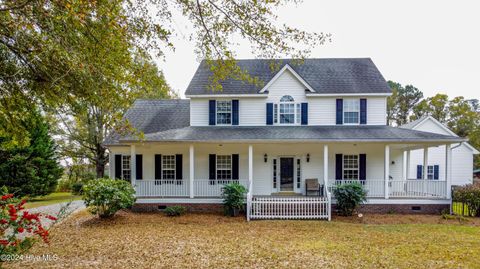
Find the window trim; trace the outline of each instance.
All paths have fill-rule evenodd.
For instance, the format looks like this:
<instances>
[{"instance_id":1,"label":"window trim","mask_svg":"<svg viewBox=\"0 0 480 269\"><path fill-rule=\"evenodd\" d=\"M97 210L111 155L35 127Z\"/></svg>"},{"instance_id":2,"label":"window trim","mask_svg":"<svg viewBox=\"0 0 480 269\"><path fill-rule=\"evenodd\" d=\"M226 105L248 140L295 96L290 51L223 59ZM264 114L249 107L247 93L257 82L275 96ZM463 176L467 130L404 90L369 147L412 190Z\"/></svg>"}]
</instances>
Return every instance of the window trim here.
<instances>
[{"instance_id":1,"label":"window trim","mask_svg":"<svg viewBox=\"0 0 480 269\"><path fill-rule=\"evenodd\" d=\"M215 178L217 181L230 180L228 181L232 180L233 172L233 158L232 154L225 154L219 155L217 154L215 158ZM229 169L219 169L219 165L218 167L219 161L218 163L219 158L217 157L222 156L222 157L226 156L230 158L230 165ZM226 179L220 179L218 176L218 172L219 170L226 171L230 171L230 177Z\"/></svg>"},{"instance_id":2,"label":"window trim","mask_svg":"<svg viewBox=\"0 0 480 269\"><path fill-rule=\"evenodd\" d=\"M223 126L231 126L233 121L233 115L232 100L216 100L215 109L215 121L216 125ZM218 115L220 114L230 114L230 123L219 123L219 119ZM219 103L223 103L224 102L229 103L230 107L230 108L229 112L219 112Z\"/></svg>"},{"instance_id":3,"label":"window trim","mask_svg":"<svg viewBox=\"0 0 480 269\"><path fill-rule=\"evenodd\" d=\"M361 113L360 104L360 98L344 98L342 103L342 121L343 125L360 125L360 111ZM357 122L355 123L346 123L345 118L345 113L347 113L348 112L356 112L357 114ZM349 110L347 112L346 108L346 104L349 102L351 102L354 101L357 103L356 106L358 109L357 111Z\"/></svg>"},{"instance_id":4,"label":"window trim","mask_svg":"<svg viewBox=\"0 0 480 269\"><path fill-rule=\"evenodd\" d=\"M121 179L130 181L131 179L131 156L129 155L123 155L122 153L121 158L122 158L121 167ZM128 171L129 177L130 178L125 178L124 175L124 171ZM124 164L125 160L128 160L128 168L125 168Z\"/></svg>"},{"instance_id":5,"label":"window trim","mask_svg":"<svg viewBox=\"0 0 480 269\"><path fill-rule=\"evenodd\" d=\"M161 174L162 180L176 180L176 155L168 154L170 155L162 155L162 165L161 163L162 169ZM173 157L173 168L167 168L165 167L166 163L165 162L167 158L165 157ZM171 171L173 170L173 172L174 178L172 179L166 179L164 175L165 171Z\"/></svg>"},{"instance_id":6,"label":"window trim","mask_svg":"<svg viewBox=\"0 0 480 269\"><path fill-rule=\"evenodd\" d=\"M359 180L360 178L360 161L359 154L342 154L342 180ZM358 168L345 168L345 157L347 156L356 156L356 167ZM355 179L348 179L345 177L345 173L346 169L350 171L357 171L357 178Z\"/></svg>"},{"instance_id":7,"label":"window trim","mask_svg":"<svg viewBox=\"0 0 480 269\"><path fill-rule=\"evenodd\" d=\"M295 102L295 99L290 95L283 95L277 103L274 103L273 108L273 124L276 125L287 125L285 126L300 125L301 123L301 103ZM291 123L281 123L280 121L281 115L280 110L281 112L281 106L283 105L293 105L293 113L282 113L285 114L289 114L287 115L293 114L293 122ZM282 99L287 97L291 100L286 101L282 101Z\"/></svg>"}]
</instances>

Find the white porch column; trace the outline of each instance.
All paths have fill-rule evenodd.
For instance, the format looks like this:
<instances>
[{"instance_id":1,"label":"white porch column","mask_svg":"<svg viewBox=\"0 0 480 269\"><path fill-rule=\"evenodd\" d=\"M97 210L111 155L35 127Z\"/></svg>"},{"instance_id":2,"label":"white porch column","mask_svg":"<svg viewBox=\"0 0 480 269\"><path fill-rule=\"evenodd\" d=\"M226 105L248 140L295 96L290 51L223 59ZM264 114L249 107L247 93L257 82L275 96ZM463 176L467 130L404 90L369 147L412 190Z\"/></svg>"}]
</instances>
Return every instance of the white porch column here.
<instances>
[{"instance_id":1,"label":"white porch column","mask_svg":"<svg viewBox=\"0 0 480 269\"><path fill-rule=\"evenodd\" d=\"M194 147L192 143L189 148L189 188L190 198L194 198L194 157Z\"/></svg>"},{"instance_id":2,"label":"white porch column","mask_svg":"<svg viewBox=\"0 0 480 269\"><path fill-rule=\"evenodd\" d=\"M406 170L406 178L408 181L408 179L410 175L411 163L410 165L411 161L411 150L407 150L406 155L406 165L407 163Z\"/></svg>"},{"instance_id":3,"label":"white porch column","mask_svg":"<svg viewBox=\"0 0 480 269\"><path fill-rule=\"evenodd\" d=\"M423 175L422 194L425 195L426 193L426 181L428 177L428 147L424 147L423 154Z\"/></svg>"},{"instance_id":4,"label":"white porch column","mask_svg":"<svg viewBox=\"0 0 480 269\"><path fill-rule=\"evenodd\" d=\"M385 194L385 199L389 199L389 178L390 154L390 149L389 145L385 145L385 156L384 160L385 160L384 166L385 180L385 191L384 196Z\"/></svg>"},{"instance_id":5,"label":"white porch column","mask_svg":"<svg viewBox=\"0 0 480 269\"><path fill-rule=\"evenodd\" d=\"M114 177L115 179L115 175L114 174L115 172L114 161L115 163L114 158L114 154L110 151L112 150L107 151L109 152L109 178L113 179Z\"/></svg>"},{"instance_id":6,"label":"white porch column","mask_svg":"<svg viewBox=\"0 0 480 269\"><path fill-rule=\"evenodd\" d=\"M403 158L402 162L403 166L402 167L402 177L404 181L406 181L408 177L407 174L408 174L407 169L408 166L407 161L408 157L407 159L407 151L403 151Z\"/></svg>"},{"instance_id":7,"label":"white porch column","mask_svg":"<svg viewBox=\"0 0 480 269\"><path fill-rule=\"evenodd\" d=\"M253 146L251 145L249 145L248 150L248 177L249 189L248 191L253 194Z\"/></svg>"},{"instance_id":8,"label":"white porch column","mask_svg":"<svg viewBox=\"0 0 480 269\"><path fill-rule=\"evenodd\" d=\"M328 146L326 143L324 146L323 154L324 152L323 161L323 168L324 186L325 190L328 190Z\"/></svg>"},{"instance_id":9,"label":"white porch column","mask_svg":"<svg viewBox=\"0 0 480 269\"><path fill-rule=\"evenodd\" d=\"M447 144L446 147L446 165L445 169L446 189L446 193L447 199L451 199L451 195L452 177L452 149L450 144Z\"/></svg>"},{"instance_id":10,"label":"white porch column","mask_svg":"<svg viewBox=\"0 0 480 269\"><path fill-rule=\"evenodd\" d=\"M131 168L130 166L131 179L131 183L133 187L135 187L136 179L136 147L135 145L131 145L130 147L131 151L130 156L130 162Z\"/></svg>"}]
</instances>

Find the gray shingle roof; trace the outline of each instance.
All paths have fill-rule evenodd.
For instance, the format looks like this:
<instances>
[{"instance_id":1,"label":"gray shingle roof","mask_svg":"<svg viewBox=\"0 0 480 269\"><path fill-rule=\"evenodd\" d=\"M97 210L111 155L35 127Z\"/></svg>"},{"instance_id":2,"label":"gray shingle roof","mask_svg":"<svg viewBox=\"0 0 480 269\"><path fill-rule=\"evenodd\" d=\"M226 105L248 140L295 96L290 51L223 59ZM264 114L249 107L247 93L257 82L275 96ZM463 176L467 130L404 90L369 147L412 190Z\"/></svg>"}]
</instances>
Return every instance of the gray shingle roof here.
<instances>
[{"instance_id":1,"label":"gray shingle roof","mask_svg":"<svg viewBox=\"0 0 480 269\"><path fill-rule=\"evenodd\" d=\"M384 78L370 58L331 58L329 59L307 59L301 64L292 63L292 60L286 59L280 60L262 59L238 60L238 66L249 73L252 77L257 77L266 84L273 78L278 71L272 71L270 67L271 61L276 61L280 63L280 70L285 64L289 64L296 73L300 76L315 90L317 94L338 94L387 93L392 92ZM209 89L211 72L206 62L202 61L192 79L185 93L187 95L226 94L256 94L263 88L239 80L229 79L222 82L223 90L214 92Z\"/></svg>"},{"instance_id":2,"label":"gray shingle roof","mask_svg":"<svg viewBox=\"0 0 480 269\"><path fill-rule=\"evenodd\" d=\"M250 141L342 141L397 142L459 142L464 140L458 137L448 136L432 133L386 126L255 126L251 127L243 126L231 126L227 127L213 126L205 126L199 127L191 126L178 129L173 129L145 135L145 141L161 141L165 142L178 141L193 141L204 142L227 141L237 142ZM137 140L134 138L130 138L126 137L123 141L127 142Z\"/></svg>"},{"instance_id":3,"label":"gray shingle roof","mask_svg":"<svg viewBox=\"0 0 480 269\"><path fill-rule=\"evenodd\" d=\"M140 99L135 101L131 108L126 112L123 118L129 121L129 122L136 130L141 131L145 134L155 133L172 129L178 129L190 126L190 104L189 100L182 99L160 100L150 100ZM114 133L105 140L104 144L109 145L118 144L120 136L119 134Z\"/></svg>"}]
</instances>

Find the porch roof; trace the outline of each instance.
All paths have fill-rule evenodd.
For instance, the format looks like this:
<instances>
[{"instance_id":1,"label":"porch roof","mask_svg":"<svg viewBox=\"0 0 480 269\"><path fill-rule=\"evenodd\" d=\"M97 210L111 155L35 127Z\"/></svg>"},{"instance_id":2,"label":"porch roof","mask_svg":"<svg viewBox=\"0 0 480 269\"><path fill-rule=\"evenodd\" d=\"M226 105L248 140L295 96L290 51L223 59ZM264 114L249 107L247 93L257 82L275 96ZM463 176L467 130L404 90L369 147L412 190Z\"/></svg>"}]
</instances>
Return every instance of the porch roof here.
<instances>
[{"instance_id":1,"label":"porch roof","mask_svg":"<svg viewBox=\"0 0 480 269\"><path fill-rule=\"evenodd\" d=\"M174 129L158 132L145 134L143 142L303 142L314 141L323 142L407 142L455 143L466 141L462 138L408 129L399 128L388 126L248 126L190 126L185 128ZM134 136L119 138L119 142L127 143L140 141Z\"/></svg>"}]
</instances>

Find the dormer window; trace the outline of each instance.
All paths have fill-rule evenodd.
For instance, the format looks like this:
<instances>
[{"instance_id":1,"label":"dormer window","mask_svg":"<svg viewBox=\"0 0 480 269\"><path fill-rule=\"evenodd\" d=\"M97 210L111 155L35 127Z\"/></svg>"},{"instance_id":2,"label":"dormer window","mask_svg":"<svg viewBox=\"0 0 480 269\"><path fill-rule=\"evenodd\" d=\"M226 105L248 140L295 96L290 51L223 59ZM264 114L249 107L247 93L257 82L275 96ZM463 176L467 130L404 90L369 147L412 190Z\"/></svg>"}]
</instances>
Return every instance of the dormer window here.
<instances>
[{"instance_id":1,"label":"dormer window","mask_svg":"<svg viewBox=\"0 0 480 269\"><path fill-rule=\"evenodd\" d=\"M216 104L216 124L219 125L231 125L232 123L232 102L230 101L217 101Z\"/></svg>"},{"instance_id":2,"label":"dormer window","mask_svg":"<svg viewBox=\"0 0 480 269\"><path fill-rule=\"evenodd\" d=\"M274 104L274 124L284 124L286 125L291 124L295 124L295 123L299 124L301 119L301 108L300 103L296 103L293 97L289 95L284 95L280 100L279 104Z\"/></svg>"},{"instance_id":3,"label":"dormer window","mask_svg":"<svg viewBox=\"0 0 480 269\"><path fill-rule=\"evenodd\" d=\"M346 124L359 124L360 106L360 100L358 99L344 99L343 102L343 123Z\"/></svg>"}]
</instances>

